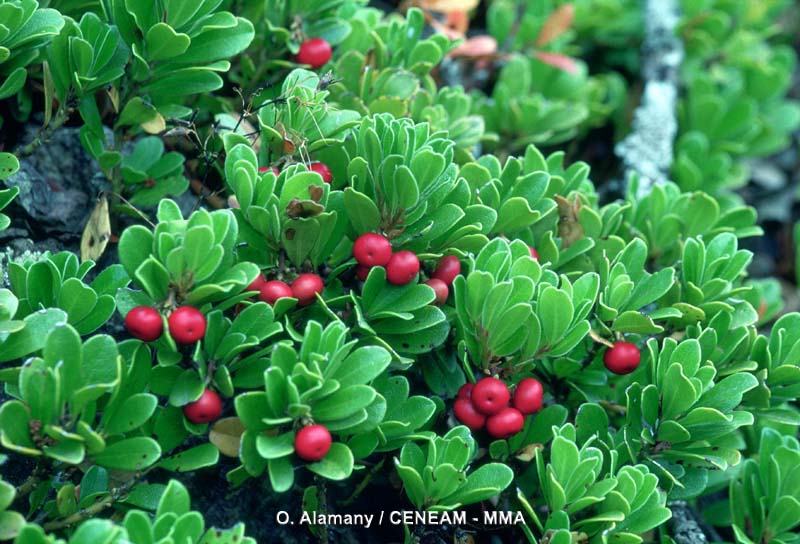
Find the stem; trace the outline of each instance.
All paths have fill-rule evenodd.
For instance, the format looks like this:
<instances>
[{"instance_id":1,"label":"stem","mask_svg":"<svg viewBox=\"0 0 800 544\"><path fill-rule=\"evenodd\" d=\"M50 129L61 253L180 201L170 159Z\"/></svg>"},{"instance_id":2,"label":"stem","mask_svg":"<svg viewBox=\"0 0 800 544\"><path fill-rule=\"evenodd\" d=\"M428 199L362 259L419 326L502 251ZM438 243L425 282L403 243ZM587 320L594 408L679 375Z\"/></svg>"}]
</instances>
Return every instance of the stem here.
<instances>
[{"instance_id":1,"label":"stem","mask_svg":"<svg viewBox=\"0 0 800 544\"><path fill-rule=\"evenodd\" d=\"M19 157L31 155L41 145L49 140L57 129L64 125L69 118L73 108L68 107L65 103L60 104L56 114L51 123L41 128L35 139L23 147L18 149L15 154Z\"/></svg>"},{"instance_id":2,"label":"stem","mask_svg":"<svg viewBox=\"0 0 800 544\"><path fill-rule=\"evenodd\" d=\"M369 471L348 498L341 502L341 506L344 507L350 506L360 495L367 486L378 471L383 467L385 461L385 457Z\"/></svg>"},{"instance_id":3,"label":"stem","mask_svg":"<svg viewBox=\"0 0 800 544\"><path fill-rule=\"evenodd\" d=\"M328 508L327 501L326 484L324 479L318 476L315 476L315 481L317 488L317 499L318 503L317 508L319 513L326 519ZM327 523L320 527L319 540L320 544L329 544Z\"/></svg>"},{"instance_id":4,"label":"stem","mask_svg":"<svg viewBox=\"0 0 800 544\"><path fill-rule=\"evenodd\" d=\"M37 486L41 482L41 478L38 467L32 474L21 484L16 488L15 500L23 497L31 493Z\"/></svg>"},{"instance_id":5,"label":"stem","mask_svg":"<svg viewBox=\"0 0 800 544\"><path fill-rule=\"evenodd\" d=\"M114 503L116 499L111 493L102 500L63 519L50 522L43 525L43 529L48 532L64 528L95 516Z\"/></svg>"},{"instance_id":6,"label":"stem","mask_svg":"<svg viewBox=\"0 0 800 544\"><path fill-rule=\"evenodd\" d=\"M76 524L93 517L112 505L129 491L133 487L140 482L142 478L152 470L156 466L153 466L139 473L123 485L117 488L111 490L109 494L101 500L84 509L82 509L66 518L49 522L42 525L43 529L47 532L58 530Z\"/></svg>"}]
</instances>

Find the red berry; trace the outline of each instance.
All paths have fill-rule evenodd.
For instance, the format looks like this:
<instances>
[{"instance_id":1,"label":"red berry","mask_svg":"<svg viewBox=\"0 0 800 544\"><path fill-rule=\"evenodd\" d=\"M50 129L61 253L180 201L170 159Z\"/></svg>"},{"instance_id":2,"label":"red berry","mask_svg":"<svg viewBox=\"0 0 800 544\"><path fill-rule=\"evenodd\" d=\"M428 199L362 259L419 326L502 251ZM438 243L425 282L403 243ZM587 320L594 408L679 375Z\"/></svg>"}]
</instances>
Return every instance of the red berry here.
<instances>
[{"instance_id":1,"label":"red berry","mask_svg":"<svg viewBox=\"0 0 800 544\"><path fill-rule=\"evenodd\" d=\"M296 61L301 64L305 64L310 65L313 70L321 67L329 61L332 55L332 49L329 43L325 40L321 38L312 38L302 43L296 56Z\"/></svg>"},{"instance_id":2,"label":"red berry","mask_svg":"<svg viewBox=\"0 0 800 544\"><path fill-rule=\"evenodd\" d=\"M541 383L534 378L525 378L518 383L514 392L513 399L513 406L524 415L532 414L541 410L543 397L543 388Z\"/></svg>"},{"instance_id":3,"label":"red berry","mask_svg":"<svg viewBox=\"0 0 800 544\"><path fill-rule=\"evenodd\" d=\"M637 369L639 365L641 357L640 350L635 344L628 342L615 342L612 348L606 351L603 358L604 364L608 370L616 374L622 375L630 373Z\"/></svg>"},{"instance_id":4,"label":"red berry","mask_svg":"<svg viewBox=\"0 0 800 544\"><path fill-rule=\"evenodd\" d=\"M187 419L194 423L208 423L217 420L220 416L222 412L222 401L219 395L213 390L206 389L199 399L183 406L183 411Z\"/></svg>"},{"instance_id":5,"label":"red berry","mask_svg":"<svg viewBox=\"0 0 800 544\"><path fill-rule=\"evenodd\" d=\"M471 399L471 394L475 384L471 382L467 382L458 389L457 398L462 399Z\"/></svg>"},{"instance_id":6,"label":"red berry","mask_svg":"<svg viewBox=\"0 0 800 544\"><path fill-rule=\"evenodd\" d=\"M358 279L365 282L372 267L369 266L359 265L356 268L356 275Z\"/></svg>"},{"instance_id":7,"label":"red berry","mask_svg":"<svg viewBox=\"0 0 800 544\"><path fill-rule=\"evenodd\" d=\"M359 264L367 267L378 266L386 266L392 257L392 247L390 242L385 236L375 233L366 233L359 236L355 241L353 247L353 256Z\"/></svg>"},{"instance_id":8,"label":"red berry","mask_svg":"<svg viewBox=\"0 0 800 544\"><path fill-rule=\"evenodd\" d=\"M322 294L324 288L324 284L322 279L319 275L311 273L305 273L300 275L292 282L291 286L292 296L298 299L299 305L304 306L313 303L316 299L316 293Z\"/></svg>"},{"instance_id":9,"label":"red berry","mask_svg":"<svg viewBox=\"0 0 800 544\"><path fill-rule=\"evenodd\" d=\"M312 162L308 167L311 172L315 172L319 174L322 178L323 182L327 183L331 183L333 179L332 173L329 167L325 164L321 162Z\"/></svg>"},{"instance_id":10,"label":"red berry","mask_svg":"<svg viewBox=\"0 0 800 544\"><path fill-rule=\"evenodd\" d=\"M424 282L424 283L429 286L434 290L435 294L435 299L434 303L438 306L444 305L446 302L449 295L449 291L448 287L446 283L440 279L436 278L432 278Z\"/></svg>"},{"instance_id":11,"label":"red berry","mask_svg":"<svg viewBox=\"0 0 800 544\"><path fill-rule=\"evenodd\" d=\"M330 433L327 428L322 425L314 424L302 428L296 435L294 445L295 451L300 458L306 461L312 462L321 460L327 454L331 447L332 443L332 438Z\"/></svg>"},{"instance_id":12,"label":"red berry","mask_svg":"<svg viewBox=\"0 0 800 544\"><path fill-rule=\"evenodd\" d=\"M278 299L292 297L293 293L289 285L282 281L276 280L272 280L264 283L260 289L259 300L273 305Z\"/></svg>"},{"instance_id":13,"label":"red berry","mask_svg":"<svg viewBox=\"0 0 800 544\"><path fill-rule=\"evenodd\" d=\"M533 247L529 246L530 254L532 258L538 262L539 262L539 257L538 253Z\"/></svg>"},{"instance_id":14,"label":"red berry","mask_svg":"<svg viewBox=\"0 0 800 544\"><path fill-rule=\"evenodd\" d=\"M276 167L272 166L266 167L268 166L261 166L263 167L259 167L258 172L262 174L267 172L271 170L276 177L279 175L279 171Z\"/></svg>"},{"instance_id":15,"label":"red berry","mask_svg":"<svg viewBox=\"0 0 800 544\"><path fill-rule=\"evenodd\" d=\"M478 430L482 428L486 422L486 416L476 411L470 400L463 398L459 398L454 402L453 411L457 420L465 425L472 430Z\"/></svg>"},{"instance_id":16,"label":"red berry","mask_svg":"<svg viewBox=\"0 0 800 544\"><path fill-rule=\"evenodd\" d=\"M506 384L497 378L487 377L477 382L472 390L471 397L471 402L478 411L486 415L492 415L496 414L508 406L510 399L510 393Z\"/></svg>"},{"instance_id":17,"label":"red berry","mask_svg":"<svg viewBox=\"0 0 800 544\"><path fill-rule=\"evenodd\" d=\"M394 285L406 285L416 278L420 269L420 263L416 255L412 251L403 250L392 255L386 266L387 280Z\"/></svg>"},{"instance_id":18,"label":"red berry","mask_svg":"<svg viewBox=\"0 0 800 544\"><path fill-rule=\"evenodd\" d=\"M156 340L163 334L163 320L161 316L155 309L145 306L138 306L129 311L124 320L125 327L132 336L140 340L147 342L151 342Z\"/></svg>"},{"instance_id":19,"label":"red berry","mask_svg":"<svg viewBox=\"0 0 800 544\"><path fill-rule=\"evenodd\" d=\"M245 290L245 292L257 291L256 292L260 291L263 286L266 282L265 277L260 273L248 286Z\"/></svg>"},{"instance_id":20,"label":"red berry","mask_svg":"<svg viewBox=\"0 0 800 544\"><path fill-rule=\"evenodd\" d=\"M431 277L442 281L449 286L451 285L455 278L461 271L461 265L459 259L454 255L447 255L440 260L438 265Z\"/></svg>"},{"instance_id":21,"label":"red berry","mask_svg":"<svg viewBox=\"0 0 800 544\"><path fill-rule=\"evenodd\" d=\"M503 439L508 438L520 432L524 426L524 417L520 411L515 408L507 407L496 414L489 417L486 422L486 427L489 434L493 437L499 439Z\"/></svg>"},{"instance_id":22,"label":"red berry","mask_svg":"<svg viewBox=\"0 0 800 544\"><path fill-rule=\"evenodd\" d=\"M200 311L193 307L189 306L181 306L171 313L168 319L169 332L175 341L181 344L191 344L203 338L205 334L207 322L205 317Z\"/></svg>"}]
</instances>

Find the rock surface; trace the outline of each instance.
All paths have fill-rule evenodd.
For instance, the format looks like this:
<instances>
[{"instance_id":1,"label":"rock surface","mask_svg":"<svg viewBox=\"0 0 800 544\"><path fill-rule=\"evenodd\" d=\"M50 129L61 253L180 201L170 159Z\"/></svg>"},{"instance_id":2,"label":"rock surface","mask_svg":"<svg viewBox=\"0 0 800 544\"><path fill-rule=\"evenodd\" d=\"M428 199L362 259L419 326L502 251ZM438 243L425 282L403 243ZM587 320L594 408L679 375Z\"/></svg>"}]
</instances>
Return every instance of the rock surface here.
<instances>
[{"instance_id":1,"label":"rock surface","mask_svg":"<svg viewBox=\"0 0 800 544\"><path fill-rule=\"evenodd\" d=\"M15 202L39 228L50 233L56 232L77 235L81 233L98 194L109 186L98 165L83 148L79 136L79 129L64 127L55 132L46 145L42 145L31 155L20 160L20 170L3 182L10 187L19 187L20 193ZM30 126L21 141L30 141L36 137L38 127Z\"/></svg>"}]
</instances>

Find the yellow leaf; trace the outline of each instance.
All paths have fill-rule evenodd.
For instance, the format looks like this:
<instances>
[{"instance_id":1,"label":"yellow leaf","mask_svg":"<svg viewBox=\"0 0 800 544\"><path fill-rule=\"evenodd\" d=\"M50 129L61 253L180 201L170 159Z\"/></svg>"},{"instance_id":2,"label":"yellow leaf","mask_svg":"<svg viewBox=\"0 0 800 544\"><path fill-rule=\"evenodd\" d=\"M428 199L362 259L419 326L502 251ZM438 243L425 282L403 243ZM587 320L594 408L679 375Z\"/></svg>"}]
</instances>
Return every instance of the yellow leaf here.
<instances>
[{"instance_id":1,"label":"yellow leaf","mask_svg":"<svg viewBox=\"0 0 800 544\"><path fill-rule=\"evenodd\" d=\"M209 434L209 439L223 455L234 458L238 457L241 437L245 429L238 417L229 417L218 420L211 428Z\"/></svg>"},{"instance_id":2,"label":"yellow leaf","mask_svg":"<svg viewBox=\"0 0 800 544\"><path fill-rule=\"evenodd\" d=\"M113 109L115 113L119 113L119 91L116 86L112 86L108 88L107 93L111 102Z\"/></svg>"},{"instance_id":3,"label":"yellow leaf","mask_svg":"<svg viewBox=\"0 0 800 544\"><path fill-rule=\"evenodd\" d=\"M417 0L416 5L423 9L428 10L445 13L456 11L470 11L476 8L479 4L479 0Z\"/></svg>"},{"instance_id":4,"label":"yellow leaf","mask_svg":"<svg viewBox=\"0 0 800 544\"><path fill-rule=\"evenodd\" d=\"M94 208L84 229L81 240L81 261L97 260L104 252L109 240L111 233L108 202L105 194L102 194L98 200Z\"/></svg>"},{"instance_id":5,"label":"yellow leaf","mask_svg":"<svg viewBox=\"0 0 800 544\"><path fill-rule=\"evenodd\" d=\"M142 129L146 132L150 134L158 134L162 132L166 129L166 124L164 119L162 115L156 112L155 118L141 124Z\"/></svg>"},{"instance_id":6,"label":"yellow leaf","mask_svg":"<svg viewBox=\"0 0 800 544\"><path fill-rule=\"evenodd\" d=\"M525 446L517 452L516 451L515 457L519 460L525 462L529 462L535 458L536 451L545 447L539 443L533 443Z\"/></svg>"}]
</instances>

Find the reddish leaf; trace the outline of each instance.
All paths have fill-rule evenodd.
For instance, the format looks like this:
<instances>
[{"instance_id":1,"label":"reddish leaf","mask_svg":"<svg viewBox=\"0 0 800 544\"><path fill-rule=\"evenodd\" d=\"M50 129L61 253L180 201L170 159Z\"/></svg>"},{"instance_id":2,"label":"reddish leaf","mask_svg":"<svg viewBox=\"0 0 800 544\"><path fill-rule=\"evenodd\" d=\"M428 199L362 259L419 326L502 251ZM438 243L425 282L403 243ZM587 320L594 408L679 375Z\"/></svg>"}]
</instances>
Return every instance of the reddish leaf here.
<instances>
[{"instance_id":1,"label":"reddish leaf","mask_svg":"<svg viewBox=\"0 0 800 544\"><path fill-rule=\"evenodd\" d=\"M553 41L569 29L573 22L575 10L571 4L566 4L553 11L545 22L535 43L536 47L545 45Z\"/></svg>"},{"instance_id":2,"label":"reddish leaf","mask_svg":"<svg viewBox=\"0 0 800 544\"><path fill-rule=\"evenodd\" d=\"M486 35L481 35L470 38L461 43L450 51L449 55L474 58L494 55L497 51L498 46L496 41L493 37Z\"/></svg>"},{"instance_id":3,"label":"reddish leaf","mask_svg":"<svg viewBox=\"0 0 800 544\"><path fill-rule=\"evenodd\" d=\"M578 66L575 60L568 56L563 54L547 52L535 52L535 57L545 63L571 74L576 74L578 71Z\"/></svg>"}]
</instances>

